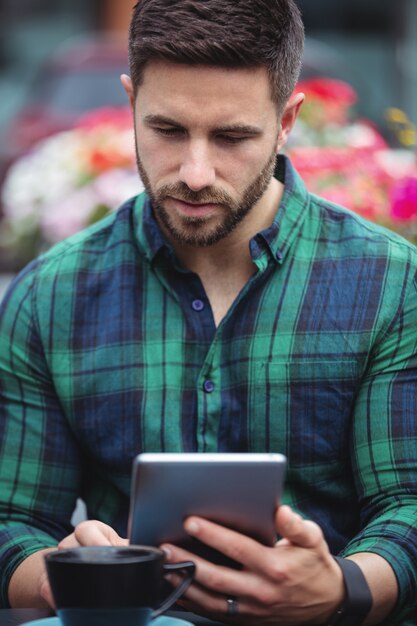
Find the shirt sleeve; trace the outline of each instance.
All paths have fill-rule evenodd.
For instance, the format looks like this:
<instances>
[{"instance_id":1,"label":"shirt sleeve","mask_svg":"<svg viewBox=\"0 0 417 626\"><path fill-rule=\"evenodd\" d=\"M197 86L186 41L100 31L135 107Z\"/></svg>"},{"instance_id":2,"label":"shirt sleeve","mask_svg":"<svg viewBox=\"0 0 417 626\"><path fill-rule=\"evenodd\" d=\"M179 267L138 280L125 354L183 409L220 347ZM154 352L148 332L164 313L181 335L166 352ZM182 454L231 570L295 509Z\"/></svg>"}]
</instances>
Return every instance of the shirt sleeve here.
<instances>
[{"instance_id":1,"label":"shirt sleeve","mask_svg":"<svg viewBox=\"0 0 417 626\"><path fill-rule=\"evenodd\" d=\"M344 555L367 551L375 553L385 558L394 570L399 588L399 596L395 616L395 623L401 623L404 617L415 614L417 599L415 592L417 585L417 447L416 427L417 405L417 299L416 278L415 274L408 281L401 295L400 302L388 304L393 310L397 309L396 316L381 338L377 340L357 400L353 418L352 463L362 517L361 524L362 531L347 545ZM395 275L391 275L390 280L395 280Z\"/></svg>"},{"instance_id":2,"label":"shirt sleeve","mask_svg":"<svg viewBox=\"0 0 417 626\"><path fill-rule=\"evenodd\" d=\"M8 606L8 587L11 576L18 565L31 554L41 549L56 545L58 541L72 531L70 520L79 491L81 458L75 439L69 427L54 388L53 380L45 356L45 347L40 339L36 311L36 284L37 266L35 261L14 282L7 292L0 309L0 572L0 606Z\"/></svg>"}]
</instances>

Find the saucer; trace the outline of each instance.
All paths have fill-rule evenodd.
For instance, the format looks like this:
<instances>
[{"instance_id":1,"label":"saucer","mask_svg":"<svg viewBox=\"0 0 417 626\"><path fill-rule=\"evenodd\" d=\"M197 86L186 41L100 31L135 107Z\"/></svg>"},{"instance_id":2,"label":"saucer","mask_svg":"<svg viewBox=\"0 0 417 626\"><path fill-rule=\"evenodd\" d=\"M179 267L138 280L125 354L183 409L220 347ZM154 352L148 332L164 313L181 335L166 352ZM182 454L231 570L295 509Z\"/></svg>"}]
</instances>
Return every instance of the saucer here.
<instances>
[{"instance_id":1,"label":"saucer","mask_svg":"<svg viewBox=\"0 0 417 626\"><path fill-rule=\"evenodd\" d=\"M160 616L149 622L149 626L193 626L192 623L184 620L167 616ZM52 617L44 618L28 622L25 622L24 626L62 626L61 620L57 617Z\"/></svg>"}]
</instances>

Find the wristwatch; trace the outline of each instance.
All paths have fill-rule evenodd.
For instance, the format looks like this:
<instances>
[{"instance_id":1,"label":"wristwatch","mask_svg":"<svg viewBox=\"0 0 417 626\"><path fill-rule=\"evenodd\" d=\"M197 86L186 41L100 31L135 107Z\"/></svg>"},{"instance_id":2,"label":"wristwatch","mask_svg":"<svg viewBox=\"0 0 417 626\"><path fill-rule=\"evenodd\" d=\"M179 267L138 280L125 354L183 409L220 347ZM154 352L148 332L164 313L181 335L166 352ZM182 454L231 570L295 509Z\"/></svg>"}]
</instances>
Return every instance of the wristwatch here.
<instances>
[{"instance_id":1,"label":"wristwatch","mask_svg":"<svg viewBox=\"0 0 417 626\"><path fill-rule=\"evenodd\" d=\"M345 597L343 603L327 622L327 626L359 626L368 614L372 606L372 596L369 587L360 567L354 561L338 557L334 557L342 571L345 589Z\"/></svg>"}]
</instances>

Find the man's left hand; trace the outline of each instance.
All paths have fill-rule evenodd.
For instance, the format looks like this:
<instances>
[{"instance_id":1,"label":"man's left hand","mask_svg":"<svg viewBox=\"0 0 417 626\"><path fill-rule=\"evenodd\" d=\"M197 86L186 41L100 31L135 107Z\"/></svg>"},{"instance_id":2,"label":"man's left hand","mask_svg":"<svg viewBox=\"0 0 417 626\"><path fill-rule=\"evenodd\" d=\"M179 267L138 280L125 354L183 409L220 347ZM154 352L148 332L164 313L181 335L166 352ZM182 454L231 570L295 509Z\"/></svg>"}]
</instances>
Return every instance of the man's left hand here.
<instances>
[{"instance_id":1,"label":"man's left hand","mask_svg":"<svg viewBox=\"0 0 417 626\"><path fill-rule=\"evenodd\" d=\"M189 610L230 624L283 625L324 623L337 609L344 597L344 588L341 570L333 558L319 526L313 522L303 519L288 506L280 506L276 515L276 533L283 538L272 547L267 547L246 536L203 519L195 517L187 518L185 528L190 535L221 552L242 565L242 569L237 570L213 564L180 548L165 544L161 546L165 551L169 562L193 560L197 567L195 580L179 603ZM230 614L228 598L234 599L235 614ZM177 578L172 577L172 582L177 583Z\"/></svg>"}]
</instances>

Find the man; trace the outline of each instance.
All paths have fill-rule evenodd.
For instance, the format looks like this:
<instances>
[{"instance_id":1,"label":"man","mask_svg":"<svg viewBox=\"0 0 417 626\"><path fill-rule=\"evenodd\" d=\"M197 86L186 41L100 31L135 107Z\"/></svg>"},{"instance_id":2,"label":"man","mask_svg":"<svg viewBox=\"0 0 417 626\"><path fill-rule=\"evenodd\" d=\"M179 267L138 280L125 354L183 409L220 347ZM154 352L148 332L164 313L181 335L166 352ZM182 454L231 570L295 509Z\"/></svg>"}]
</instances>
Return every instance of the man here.
<instances>
[{"instance_id":1,"label":"man","mask_svg":"<svg viewBox=\"0 0 417 626\"><path fill-rule=\"evenodd\" d=\"M134 114L138 168L148 193L126 203L115 216L64 242L33 263L16 280L2 304L0 335L0 430L1 434L0 541L3 604L34 607L52 601L43 566L43 552L56 546L125 543L131 461L139 451L277 451L289 457L285 499L276 516L278 543L272 549L205 520L189 518L186 531L242 563L240 571L215 566L196 557L197 575L183 602L188 609L235 624L377 624L416 624L417 490L417 452L414 424L417 403L416 346L417 332L416 251L410 244L342 209L309 194L288 160L279 155L296 120L304 96L293 93L302 57L303 27L294 0L141 0L134 9L130 34L130 77L121 77ZM91 518L72 531L69 521L75 498L82 495ZM175 546L163 546L172 562L190 556Z\"/></svg>"}]
</instances>

